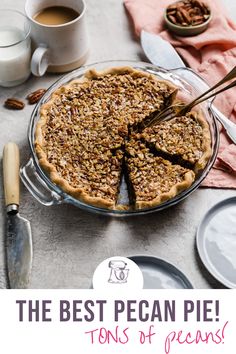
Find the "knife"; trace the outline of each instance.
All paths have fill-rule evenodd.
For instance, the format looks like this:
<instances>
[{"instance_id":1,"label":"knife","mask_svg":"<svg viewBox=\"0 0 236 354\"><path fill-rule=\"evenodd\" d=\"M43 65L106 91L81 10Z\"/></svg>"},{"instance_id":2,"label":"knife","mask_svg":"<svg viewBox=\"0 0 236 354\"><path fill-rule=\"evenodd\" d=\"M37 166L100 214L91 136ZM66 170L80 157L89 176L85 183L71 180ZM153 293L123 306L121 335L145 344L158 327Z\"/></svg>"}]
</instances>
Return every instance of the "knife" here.
<instances>
[{"instance_id":1,"label":"knife","mask_svg":"<svg viewBox=\"0 0 236 354\"><path fill-rule=\"evenodd\" d=\"M191 83L195 86L197 81L203 92L209 89L209 87L203 79L195 73L189 68L187 68L183 61L178 54L172 45L167 41L163 39L159 36L142 30L141 35L141 45L146 56L152 64L162 67L169 70L176 70L176 72L181 69L181 76L187 80L191 85ZM222 125L225 129L228 135L236 145L236 125L231 121L213 105L211 105L210 108L218 120Z\"/></svg>"},{"instance_id":2,"label":"knife","mask_svg":"<svg viewBox=\"0 0 236 354\"><path fill-rule=\"evenodd\" d=\"M18 146L15 143L11 142L6 144L3 151L3 174L5 197L5 201L7 217L6 222L6 256L8 277L10 288L18 289L23 288L27 288L31 271L33 250L32 249L32 238L31 229L29 221L23 218L19 214L19 198L20 194L19 181L19 166L20 162Z\"/></svg>"}]
</instances>

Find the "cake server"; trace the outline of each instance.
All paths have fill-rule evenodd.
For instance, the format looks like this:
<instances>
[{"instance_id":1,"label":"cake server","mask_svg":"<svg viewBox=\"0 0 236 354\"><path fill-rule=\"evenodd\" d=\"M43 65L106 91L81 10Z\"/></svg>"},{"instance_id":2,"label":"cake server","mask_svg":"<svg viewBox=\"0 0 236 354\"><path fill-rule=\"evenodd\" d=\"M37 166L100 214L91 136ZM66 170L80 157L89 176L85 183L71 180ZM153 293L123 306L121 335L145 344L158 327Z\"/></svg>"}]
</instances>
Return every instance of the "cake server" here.
<instances>
[{"instance_id":1,"label":"cake server","mask_svg":"<svg viewBox=\"0 0 236 354\"><path fill-rule=\"evenodd\" d=\"M20 194L19 181L19 166L20 162L18 146L14 143L11 142L6 144L3 151L3 175L4 183L5 201L7 217L6 222L6 256L8 277L10 288L27 288L32 264L32 240L31 229L29 221L23 218L19 214L19 198Z\"/></svg>"},{"instance_id":2,"label":"cake server","mask_svg":"<svg viewBox=\"0 0 236 354\"><path fill-rule=\"evenodd\" d=\"M159 36L142 30L141 35L141 44L144 52L146 56L152 64L162 67L166 69L171 70L175 69L176 71L181 70L181 76L187 80L191 85L191 83L196 84L196 80L204 91L210 88L209 87L204 80L190 69L186 67L186 66L172 45L167 41L163 39ZM215 116L225 129L228 135L235 145L236 143L236 125L232 122L222 113L213 105L211 105L211 109Z\"/></svg>"}]
</instances>

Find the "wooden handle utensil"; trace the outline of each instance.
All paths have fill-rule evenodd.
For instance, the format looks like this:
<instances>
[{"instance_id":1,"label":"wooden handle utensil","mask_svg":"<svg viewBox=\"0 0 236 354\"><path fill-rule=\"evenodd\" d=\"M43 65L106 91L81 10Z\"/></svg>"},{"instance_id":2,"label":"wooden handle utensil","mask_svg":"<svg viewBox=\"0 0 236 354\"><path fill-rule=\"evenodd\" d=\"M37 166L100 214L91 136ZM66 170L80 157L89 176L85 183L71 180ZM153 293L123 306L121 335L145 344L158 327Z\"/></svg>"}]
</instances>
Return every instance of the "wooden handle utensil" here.
<instances>
[{"instance_id":1,"label":"wooden handle utensil","mask_svg":"<svg viewBox=\"0 0 236 354\"><path fill-rule=\"evenodd\" d=\"M20 164L19 149L17 145L13 142L9 142L4 146L3 155L3 172L4 184L5 198L5 202L6 206L13 204L19 205L20 186L19 185L19 170Z\"/></svg>"}]
</instances>

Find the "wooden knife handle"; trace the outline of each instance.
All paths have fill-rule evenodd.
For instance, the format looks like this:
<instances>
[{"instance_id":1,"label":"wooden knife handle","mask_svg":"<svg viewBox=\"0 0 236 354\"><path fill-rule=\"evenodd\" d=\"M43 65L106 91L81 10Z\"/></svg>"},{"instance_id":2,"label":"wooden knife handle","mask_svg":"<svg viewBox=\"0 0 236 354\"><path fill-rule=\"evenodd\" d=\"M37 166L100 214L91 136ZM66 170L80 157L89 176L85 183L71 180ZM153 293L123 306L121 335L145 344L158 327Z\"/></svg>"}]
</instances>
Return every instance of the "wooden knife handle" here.
<instances>
[{"instance_id":1,"label":"wooden knife handle","mask_svg":"<svg viewBox=\"0 0 236 354\"><path fill-rule=\"evenodd\" d=\"M20 162L19 149L17 145L13 142L9 142L4 146L3 155L3 174L4 184L5 198L5 202L6 206L13 204L19 205L19 197L20 193L19 182L19 172Z\"/></svg>"}]
</instances>

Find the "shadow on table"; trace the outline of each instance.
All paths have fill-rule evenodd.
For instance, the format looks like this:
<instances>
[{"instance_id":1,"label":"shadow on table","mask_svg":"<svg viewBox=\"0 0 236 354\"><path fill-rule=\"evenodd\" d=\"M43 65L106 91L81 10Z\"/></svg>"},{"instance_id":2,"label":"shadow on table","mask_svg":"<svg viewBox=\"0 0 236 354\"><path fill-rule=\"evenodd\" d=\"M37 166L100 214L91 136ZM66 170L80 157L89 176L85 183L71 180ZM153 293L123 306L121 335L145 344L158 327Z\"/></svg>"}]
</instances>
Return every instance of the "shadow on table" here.
<instances>
[{"instance_id":1,"label":"shadow on table","mask_svg":"<svg viewBox=\"0 0 236 354\"><path fill-rule=\"evenodd\" d=\"M163 239L169 235L169 230L172 229L174 234L176 227L177 223L181 223L180 216L180 208L182 211L185 200L182 202L169 208L160 211L147 214L143 215L136 215L126 218L126 222L128 226L131 231L130 233L133 238L139 237L148 238L150 241L153 237L157 238L159 234Z\"/></svg>"}]
</instances>

